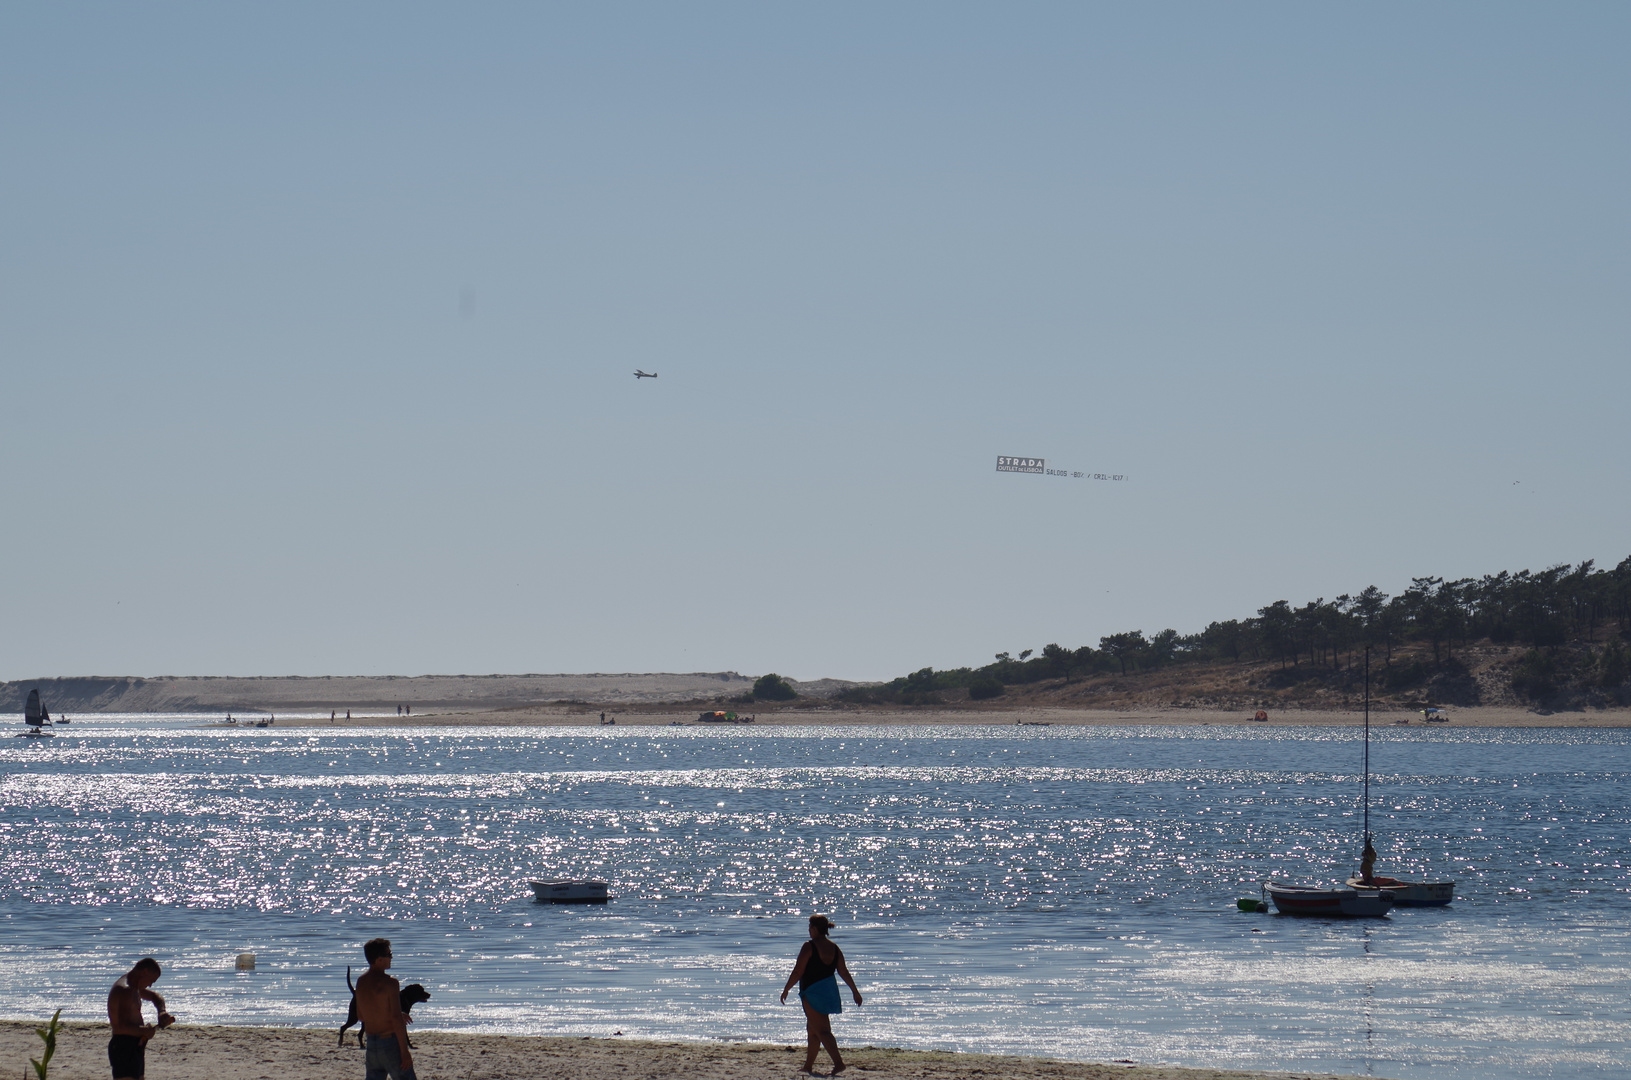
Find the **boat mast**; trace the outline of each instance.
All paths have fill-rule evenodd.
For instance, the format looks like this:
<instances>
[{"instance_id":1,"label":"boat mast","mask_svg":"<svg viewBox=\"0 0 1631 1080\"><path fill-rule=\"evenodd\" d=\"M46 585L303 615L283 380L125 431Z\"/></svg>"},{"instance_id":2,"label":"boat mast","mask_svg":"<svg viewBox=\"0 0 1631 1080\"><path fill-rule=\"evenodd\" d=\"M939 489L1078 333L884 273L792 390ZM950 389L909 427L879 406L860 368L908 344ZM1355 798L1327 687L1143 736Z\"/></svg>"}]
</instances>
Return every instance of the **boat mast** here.
<instances>
[{"instance_id":1,"label":"boat mast","mask_svg":"<svg viewBox=\"0 0 1631 1080\"><path fill-rule=\"evenodd\" d=\"M1362 800L1364 845L1361 860L1361 879L1368 884L1373 877L1376 854L1372 845L1372 838L1369 822L1369 775L1370 647L1367 643L1365 651L1364 690L1364 738Z\"/></svg>"}]
</instances>

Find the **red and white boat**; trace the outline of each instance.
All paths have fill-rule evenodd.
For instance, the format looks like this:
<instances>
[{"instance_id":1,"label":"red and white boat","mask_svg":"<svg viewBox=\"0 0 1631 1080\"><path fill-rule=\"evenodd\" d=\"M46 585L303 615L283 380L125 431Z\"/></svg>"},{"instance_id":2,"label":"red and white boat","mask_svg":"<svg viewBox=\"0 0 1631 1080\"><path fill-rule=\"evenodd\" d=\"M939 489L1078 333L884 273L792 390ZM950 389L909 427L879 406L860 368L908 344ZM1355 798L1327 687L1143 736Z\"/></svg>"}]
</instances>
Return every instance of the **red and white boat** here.
<instances>
[{"instance_id":1,"label":"red and white boat","mask_svg":"<svg viewBox=\"0 0 1631 1080\"><path fill-rule=\"evenodd\" d=\"M1379 889L1393 896L1395 904L1402 907L1424 907L1447 906L1454 901L1455 881L1424 882L1402 880L1390 877L1377 875L1367 881L1361 876L1357 875L1347 879L1347 885L1357 889Z\"/></svg>"},{"instance_id":2,"label":"red and white boat","mask_svg":"<svg viewBox=\"0 0 1631 1080\"><path fill-rule=\"evenodd\" d=\"M1371 888L1329 888L1295 885L1271 881L1264 888L1281 914L1313 915L1332 917L1385 917L1395 904L1395 897L1383 890Z\"/></svg>"}]
</instances>

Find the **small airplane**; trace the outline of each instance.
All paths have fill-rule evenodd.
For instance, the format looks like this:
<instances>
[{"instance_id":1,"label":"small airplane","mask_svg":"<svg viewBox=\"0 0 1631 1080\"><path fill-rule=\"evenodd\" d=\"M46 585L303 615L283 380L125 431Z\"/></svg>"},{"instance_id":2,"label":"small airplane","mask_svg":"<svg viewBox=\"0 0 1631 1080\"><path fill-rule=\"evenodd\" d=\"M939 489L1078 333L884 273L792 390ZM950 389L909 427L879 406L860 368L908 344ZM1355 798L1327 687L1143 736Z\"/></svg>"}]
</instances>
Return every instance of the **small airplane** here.
<instances>
[{"instance_id":1,"label":"small airplane","mask_svg":"<svg viewBox=\"0 0 1631 1080\"><path fill-rule=\"evenodd\" d=\"M657 373L647 373L642 370L638 369L634 372L634 376L638 379L645 378L654 378L658 377Z\"/></svg>"}]
</instances>

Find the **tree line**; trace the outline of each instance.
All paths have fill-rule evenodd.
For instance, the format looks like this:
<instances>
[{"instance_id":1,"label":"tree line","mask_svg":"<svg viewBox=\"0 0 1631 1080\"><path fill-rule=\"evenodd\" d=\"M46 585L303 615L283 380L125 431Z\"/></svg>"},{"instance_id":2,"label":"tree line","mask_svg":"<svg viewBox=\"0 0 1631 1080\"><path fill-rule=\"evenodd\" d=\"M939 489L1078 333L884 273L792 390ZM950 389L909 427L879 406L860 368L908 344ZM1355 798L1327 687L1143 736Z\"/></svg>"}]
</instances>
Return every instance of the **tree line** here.
<instances>
[{"instance_id":1,"label":"tree line","mask_svg":"<svg viewBox=\"0 0 1631 1080\"><path fill-rule=\"evenodd\" d=\"M1631 636L1631 556L1610 570L1598 569L1593 561L1454 580L1437 577L1413 578L1409 587L1393 597L1374 586L1329 600L1321 598L1296 606L1281 599L1258 609L1254 617L1216 621L1193 635L1166 629L1147 637L1141 629L1116 633L1073 649L1054 643L1040 649L997 653L992 664L937 671L929 666L880 686L847 690L841 696L851 701L906 704L930 703L938 691L965 688L975 700L997 697L1010 685L1111 674L1125 675L1183 664L1230 662L1278 662L1283 670L1309 666L1336 672L1352 667L1368 646L1381 665L1384 686L1394 666L1395 649L1412 642L1430 646L1434 669L1454 662L1456 649L1481 641L1527 646L1531 651L1519 664L1525 670L1555 672L1557 647L1573 642L1593 642L1617 629L1596 660L1602 686L1618 686L1631 671L1631 653L1622 640ZM1421 676L1421 663L1412 660L1409 678Z\"/></svg>"}]
</instances>

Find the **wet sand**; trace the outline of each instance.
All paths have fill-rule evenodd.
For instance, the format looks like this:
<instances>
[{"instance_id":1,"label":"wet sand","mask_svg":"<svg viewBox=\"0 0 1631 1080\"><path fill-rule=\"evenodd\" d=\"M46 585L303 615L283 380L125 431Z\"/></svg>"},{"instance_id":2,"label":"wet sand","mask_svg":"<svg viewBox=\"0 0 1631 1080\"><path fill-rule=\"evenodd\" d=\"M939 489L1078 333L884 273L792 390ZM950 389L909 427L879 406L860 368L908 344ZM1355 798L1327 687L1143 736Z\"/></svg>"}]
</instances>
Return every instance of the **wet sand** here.
<instances>
[{"instance_id":1,"label":"wet sand","mask_svg":"<svg viewBox=\"0 0 1631 1080\"><path fill-rule=\"evenodd\" d=\"M1237 725L1260 728L1292 726L1356 726L1364 723L1362 710L1271 710L1267 722L1253 721L1251 712L1174 707L1121 710L1026 707L1007 709L938 708L859 708L829 707L777 709L729 706L746 716L758 716L754 724L705 724L698 721L700 707L675 708L607 709L605 715L619 725L715 727L728 730L772 726L1000 725L1079 726L1173 725L1178 726ZM600 709L580 706L541 706L487 710L418 712L407 718L390 715L307 719L277 718L277 727L599 726ZM1407 729L1522 727L1631 727L1631 709L1597 710L1545 714L1515 707L1474 707L1450 709L1448 722L1425 722L1418 711L1372 708L1371 725Z\"/></svg>"},{"instance_id":2,"label":"wet sand","mask_svg":"<svg viewBox=\"0 0 1631 1080\"><path fill-rule=\"evenodd\" d=\"M682 1076L697 1080L761 1080L768 1077L797 1077L804 1046L713 1042L665 1043L618 1039L504 1036L425 1030L413 1034L415 1072L426 1080L556 1080L633 1080ZM147 1053L147 1077L163 1080L361 1080L364 1058L354 1039L340 1049L331 1030L176 1025L155 1037ZM1130 1063L1090 1064L1028 1058L861 1047L846 1051L847 1074L884 1080L949 1080L1006 1078L1034 1080L1336 1080L1336 1074L1306 1071L1266 1072L1184 1068ZM107 1025L65 1024L49 1073L53 1080L108 1080ZM29 1022L0 1021L0 1073L33 1076L27 1060L40 1054L42 1045ZM824 1052L817 1064L818 1075L830 1072Z\"/></svg>"}]
</instances>

